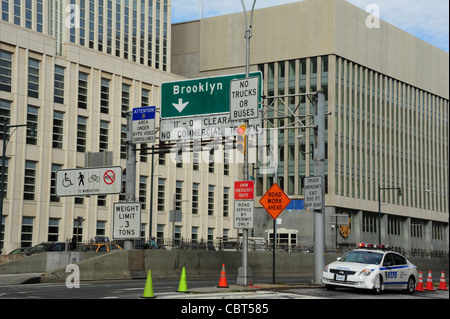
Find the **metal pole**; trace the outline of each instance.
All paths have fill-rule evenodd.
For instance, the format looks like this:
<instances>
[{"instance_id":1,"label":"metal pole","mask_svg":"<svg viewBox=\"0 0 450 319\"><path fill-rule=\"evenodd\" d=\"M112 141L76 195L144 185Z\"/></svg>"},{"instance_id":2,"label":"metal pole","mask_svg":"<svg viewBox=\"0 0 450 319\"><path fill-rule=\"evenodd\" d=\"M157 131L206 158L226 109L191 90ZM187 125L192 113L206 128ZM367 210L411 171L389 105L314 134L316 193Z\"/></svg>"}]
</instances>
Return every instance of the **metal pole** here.
<instances>
[{"instance_id":1,"label":"metal pole","mask_svg":"<svg viewBox=\"0 0 450 319\"><path fill-rule=\"evenodd\" d=\"M242 266L238 270L237 284L246 286L250 283L252 275L251 270L248 266L247 262L248 258L248 229L243 229L243 236L242 259ZM244 0L241 0L242 5L244 10L245 22L245 28L246 50L246 78L250 77L249 76L250 70L250 40L252 36L252 26L253 14L256 0L253 1L253 3L250 20L250 26L248 23L247 11L245 5ZM244 180L248 180L248 144L246 140L245 144L244 157L243 172L243 176ZM245 124L248 128L248 122L246 119ZM247 133L243 138L247 139Z\"/></svg>"},{"instance_id":2,"label":"metal pole","mask_svg":"<svg viewBox=\"0 0 450 319\"><path fill-rule=\"evenodd\" d=\"M378 186L378 240L380 246L381 244L381 188L382 187Z\"/></svg>"},{"instance_id":3,"label":"metal pole","mask_svg":"<svg viewBox=\"0 0 450 319\"><path fill-rule=\"evenodd\" d=\"M136 200L135 193L136 195L136 148L132 141L132 112L127 112L127 148L126 171L126 202L135 202ZM133 241L127 239L124 243L124 249L129 250L133 249Z\"/></svg>"},{"instance_id":4,"label":"metal pole","mask_svg":"<svg viewBox=\"0 0 450 319\"><path fill-rule=\"evenodd\" d=\"M322 210L314 210L314 268L315 278L314 276L315 283L321 283L323 269L325 265L325 189L324 185L325 181L325 94L322 92L318 92L316 96L316 103L314 119L314 123L316 127L315 136L316 139L314 151L314 175L322 177Z\"/></svg>"},{"instance_id":5,"label":"metal pole","mask_svg":"<svg viewBox=\"0 0 450 319\"><path fill-rule=\"evenodd\" d=\"M153 209L153 198L154 172L154 165L155 167L154 160L154 145L152 145L151 167L151 171L150 192L150 198L149 217L149 237L151 240L152 236L152 229Z\"/></svg>"},{"instance_id":6,"label":"metal pole","mask_svg":"<svg viewBox=\"0 0 450 319\"><path fill-rule=\"evenodd\" d=\"M0 234L1 236L1 231L3 215L3 203L4 191L6 164L6 144L7 126L8 122L7 118L4 118L3 129L2 159L1 176L0 197ZM0 255L2 250L2 246L1 237L0 238Z\"/></svg>"}]
</instances>

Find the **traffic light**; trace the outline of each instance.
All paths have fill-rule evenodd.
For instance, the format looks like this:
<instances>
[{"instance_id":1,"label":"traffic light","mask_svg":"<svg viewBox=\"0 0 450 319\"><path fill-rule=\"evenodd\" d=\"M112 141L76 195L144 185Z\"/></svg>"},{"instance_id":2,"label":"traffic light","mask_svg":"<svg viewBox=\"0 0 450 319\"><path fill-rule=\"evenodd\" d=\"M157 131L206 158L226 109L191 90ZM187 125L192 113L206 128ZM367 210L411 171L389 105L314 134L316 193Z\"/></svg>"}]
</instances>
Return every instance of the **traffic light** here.
<instances>
[{"instance_id":1,"label":"traffic light","mask_svg":"<svg viewBox=\"0 0 450 319\"><path fill-rule=\"evenodd\" d=\"M246 138L246 125L242 125L237 128L237 134L236 149L240 152L244 154L245 154Z\"/></svg>"}]
</instances>

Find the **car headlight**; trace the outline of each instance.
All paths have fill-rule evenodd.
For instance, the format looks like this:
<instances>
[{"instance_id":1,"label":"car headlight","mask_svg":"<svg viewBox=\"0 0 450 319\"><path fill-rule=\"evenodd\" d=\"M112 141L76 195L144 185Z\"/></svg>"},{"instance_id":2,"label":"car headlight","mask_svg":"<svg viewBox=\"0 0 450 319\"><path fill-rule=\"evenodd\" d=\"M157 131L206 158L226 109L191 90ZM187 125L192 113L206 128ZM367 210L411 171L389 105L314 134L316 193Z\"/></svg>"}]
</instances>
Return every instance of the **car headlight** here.
<instances>
[{"instance_id":1,"label":"car headlight","mask_svg":"<svg viewBox=\"0 0 450 319\"><path fill-rule=\"evenodd\" d=\"M326 265L323 269L324 272L328 272L328 265Z\"/></svg>"},{"instance_id":2,"label":"car headlight","mask_svg":"<svg viewBox=\"0 0 450 319\"><path fill-rule=\"evenodd\" d=\"M360 276L369 276L371 274L372 270L372 269L367 268L367 269L362 270L359 275Z\"/></svg>"}]
</instances>

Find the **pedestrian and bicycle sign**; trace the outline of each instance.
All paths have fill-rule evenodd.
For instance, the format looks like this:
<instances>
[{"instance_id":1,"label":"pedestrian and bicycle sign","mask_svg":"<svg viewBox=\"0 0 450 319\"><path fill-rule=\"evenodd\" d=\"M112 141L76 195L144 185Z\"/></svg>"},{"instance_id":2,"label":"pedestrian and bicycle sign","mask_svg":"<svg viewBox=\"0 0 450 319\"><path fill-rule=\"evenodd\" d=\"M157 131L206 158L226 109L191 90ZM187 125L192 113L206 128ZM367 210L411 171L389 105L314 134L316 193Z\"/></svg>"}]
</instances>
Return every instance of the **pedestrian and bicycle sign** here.
<instances>
[{"instance_id":1,"label":"pedestrian and bicycle sign","mask_svg":"<svg viewBox=\"0 0 450 319\"><path fill-rule=\"evenodd\" d=\"M116 167L106 167L84 168L57 170L56 174L55 187L56 196L60 197L75 196L88 196L97 195L118 194L121 192L122 184L122 168L118 166Z\"/></svg>"}]
</instances>

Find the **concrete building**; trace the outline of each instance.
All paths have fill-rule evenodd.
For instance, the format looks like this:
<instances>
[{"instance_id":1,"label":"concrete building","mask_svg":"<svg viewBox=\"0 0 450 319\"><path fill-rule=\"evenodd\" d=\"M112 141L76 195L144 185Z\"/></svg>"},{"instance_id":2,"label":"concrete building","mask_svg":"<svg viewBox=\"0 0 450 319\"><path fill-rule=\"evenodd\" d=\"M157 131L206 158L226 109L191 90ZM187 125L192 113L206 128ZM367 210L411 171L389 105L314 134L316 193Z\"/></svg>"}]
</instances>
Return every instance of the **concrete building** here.
<instances>
[{"instance_id":1,"label":"concrete building","mask_svg":"<svg viewBox=\"0 0 450 319\"><path fill-rule=\"evenodd\" d=\"M326 174L326 245L329 250L338 247L352 247L359 242L378 242L378 235L381 230L382 241L406 253L448 254L449 239L449 54L383 21L377 21L366 12L342 0L308 0L286 5L257 10L254 14L250 62L252 71L262 71L264 80L265 116L264 127L281 127L298 124L294 116L285 116L294 113L306 123L311 123L310 115L314 110L310 99L301 94L323 90L326 94L327 115ZM246 52L243 13L222 16L172 25L172 72L191 78L244 72ZM279 161L277 182L295 202L280 216L281 242L289 241L306 246L313 246L313 214L303 209L304 177L313 175L312 153L314 137L312 129L281 129L278 134ZM253 235L267 237L272 231L272 220L262 207L255 211L256 224ZM258 170L254 170L257 200L274 182L272 174L258 174ZM381 226L377 224L381 202Z\"/></svg>"},{"instance_id":2,"label":"concrete building","mask_svg":"<svg viewBox=\"0 0 450 319\"><path fill-rule=\"evenodd\" d=\"M125 168L127 120L122 114L136 107L154 105L159 109L161 83L183 79L169 72L171 64L171 0L131 0L113 1L109 0L33 1L1 1L0 37L0 145L3 141L4 119L8 125L35 124L37 136L30 136L31 127L8 128L7 135L4 198L1 220L0 247L5 254L18 247L26 247L46 241L65 241L78 232L80 241L88 241L97 236L112 236L112 203L126 200L124 195L58 198L55 194L55 174L57 170L91 166L85 154L90 152L92 158L99 153L103 153L101 164ZM202 153L194 154L200 161L194 164L192 153L187 154L191 161L177 162L178 154L165 154L147 155L137 152L136 197L142 203L141 238L147 238L151 235L160 238L187 238L200 241L229 235L232 231L231 188L237 177L237 168L226 163L209 163L201 159L209 158L210 150L204 148ZM171 222L169 213L174 207L182 212L182 221Z\"/></svg>"}]
</instances>

